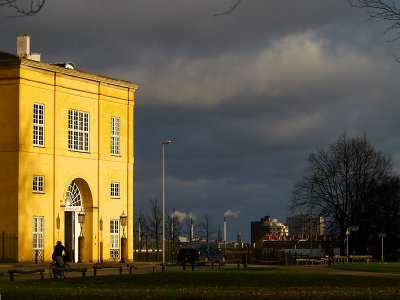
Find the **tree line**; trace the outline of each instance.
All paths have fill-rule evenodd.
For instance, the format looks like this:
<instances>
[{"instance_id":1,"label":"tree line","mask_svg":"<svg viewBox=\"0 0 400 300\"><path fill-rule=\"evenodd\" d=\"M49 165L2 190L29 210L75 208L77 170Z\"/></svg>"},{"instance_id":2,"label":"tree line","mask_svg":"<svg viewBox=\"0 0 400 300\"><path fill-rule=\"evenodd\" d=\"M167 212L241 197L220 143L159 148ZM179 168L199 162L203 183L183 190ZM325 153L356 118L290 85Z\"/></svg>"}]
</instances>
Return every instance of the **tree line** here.
<instances>
[{"instance_id":1,"label":"tree line","mask_svg":"<svg viewBox=\"0 0 400 300\"><path fill-rule=\"evenodd\" d=\"M388 259L393 259L399 246L400 220L400 176L393 172L393 164L391 158L374 149L366 136L358 137L350 137L344 134L327 149L318 149L309 155L308 163L303 176L295 185L293 191L293 197L290 203L290 208L295 211L318 214L324 218L326 234L339 236L341 255L345 255L345 245L346 231L350 228L357 228L357 231L351 232L349 242L349 254L358 254L373 253L378 257L381 250L381 240L378 233L385 233L387 237L385 241L385 254Z\"/></svg>"},{"instance_id":2,"label":"tree line","mask_svg":"<svg viewBox=\"0 0 400 300\"><path fill-rule=\"evenodd\" d=\"M166 214L165 223L165 240L174 241L179 241L179 237L185 237L187 241L202 240L200 241L210 242L221 239L221 237L212 218L208 214L204 214L199 220L192 214L186 214L173 210L170 213ZM147 213L140 210L135 215L135 239L137 248L142 248L145 242L150 240L154 242L157 250L159 249L162 242L162 213L159 201L155 198L149 200L149 208Z\"/></svg>"}]
</instances>

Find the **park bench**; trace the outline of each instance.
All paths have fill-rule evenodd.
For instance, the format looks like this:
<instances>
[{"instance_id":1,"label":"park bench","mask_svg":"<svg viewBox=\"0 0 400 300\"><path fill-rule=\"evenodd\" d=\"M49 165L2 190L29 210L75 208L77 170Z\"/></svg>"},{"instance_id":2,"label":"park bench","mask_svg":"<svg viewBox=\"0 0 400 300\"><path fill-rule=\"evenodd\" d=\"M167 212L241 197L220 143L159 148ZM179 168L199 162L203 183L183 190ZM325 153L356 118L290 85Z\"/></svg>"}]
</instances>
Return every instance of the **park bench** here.
<instances>
[{"instance_id":1,"label":"park bench","mask_svg":"<svg viewBox=\"0 0 400 300\"><path fill-rule=\"evenodd\" d=\"M41 279L44 279L44 275L45 269L34 269L28 270L16 269L12 269L7 271L10 276L10 281L14 281L14 274L29 274L40 273Z\"/></svg>"},{"instance_id":2,"label":"park bench","mask_svg":"<svg viewBox=\"0 0 400 300\"><path fill-rule=\"evenodd\" d=\"M296 258L296 262L297 266L302 263L307 264L309 260L309 258Z\"/></svg>"},{"instance_id":3,"label":"park bench","mask_svg":"<svg viewBox=\"0 0 400 300\"><path fill-rule=\"evenodd\" d=\"M162 273L163 272L165 271L165 267L170 267L178 265L175 263L161 263L160 265L162 269Z\"/></svg>"},{"instance_id":4,"label":"park bench","mask_svg":"<svg viewBox=\"0 0 400 300\"><path fill-rule=\"evenodd\" d=\"M334 262L341 263L343 263L348 262L348 258L347 256L343 256L337 255L335 256L334 257Z\"/></svg>"},{"instance_id":5,"label":"park bench","mask_svg":"<svg viewBox=\"0 0 400 300\"><path fill-rule=\"evenodd\" d=\"M94 266L93 264L94 276L98 275L97 274L97 270L99 269L110 268L115 268L119 269L119 272L121 276L122 274L122 264L95 264Z\"/></svg>"},{"instance_id":6,"label":"park bench","mask_svg":"<svg viewBox=\"0 0 400 300\"><path fill-rule=\"evenodd\" d=\"M132 270L135 269L142 269L151 268L153 269L153 273L155 273L155 268L156 270L157 265L151 264L145 264L129 263L131 264L127 264L127 266L129 269L129 274L132 274Z\"/></svg>"},{"instance_id":7,"label":"park bench","mask_svg":"<svg viewBox=\"0 0 400 300\"><path fill-rule=\"evenodd\" d=\"M86 276L87 268L85 267L71 267L68 269L63 270L66 272L80 272L82 273L82 277L85 277Z\"/></svg>"},{"instance_id":8,"label":"park bench","mask_svg":"<svg viewBox=\"0 0 400 300\"><path fill-rule=\"evenodd\" d=\"M221 262L215 261L215 263L219 263L221 266L228 263L237 264L238 269L239 269L241 264L243 264L244 269L247 266L244 261L243 261L239 259L233 259L233 260Z\"/></svg>"},{"instance_id":9,"label":"park bench","mask_svg":"<svg viewBox=\"0 0 400 300\"><path fill-rule=\"evenodd\" d=\"M323 258L319 259L311 259L310 258L309 263L313 265L314 264L323 264L327 261Z\"/></svg>"},{"instance_id":10,"label":"park bench","mask_svg":"<svg viewBox=\"0 0 400 300\"><path fill-rule=\"evenodd\" d=\"M364 262L369 263L372 259L372 255L350 255L349 258L351 262L362 261L366 261Z\"/></svg>"},{"instance_id":11,"label":"park bench","mask_svg":"<svg viewBox=\"0 0 400 300\"><path fill-rule=\"evenodd\" d=\"M211 268L214 269L214 264L217 264L219 269L221 268L222 264L220 261L212 261L211 264Z\"/></svg>"},{"instance_id":12,"label":"park bench","mask_svg":"<svg viewBox=\"0 0 400 300\"><path fill-rule=\"evenodd\" d=\"M308 264L312 264L310 265L317 264L321 264L325 263L325 259L321 258L323 259L319 259L303 258L296 258L296 263L298 267L300 263Z\"/></svg>"},{"instance_id":13,"label":"park bench","mask_svg":"<svg viewBox=\"0 0 400 300\"><path fill-rule=\"evenodd\" d=\"M211 265L211 268L214 269L214 265L217 264L220 269L222 265L226 263L227 262L213 261L202 262L196 261L194 261L190 263L186 262L183 262L182 264L184 272L186 269L186 267L189 263L191 266L192 270L194 270L194 268L195 264L200 265ZM240 260L234 260L230 262L236 263L238 264L238 268L240 268Z\"/></svg>"}]
</instances>

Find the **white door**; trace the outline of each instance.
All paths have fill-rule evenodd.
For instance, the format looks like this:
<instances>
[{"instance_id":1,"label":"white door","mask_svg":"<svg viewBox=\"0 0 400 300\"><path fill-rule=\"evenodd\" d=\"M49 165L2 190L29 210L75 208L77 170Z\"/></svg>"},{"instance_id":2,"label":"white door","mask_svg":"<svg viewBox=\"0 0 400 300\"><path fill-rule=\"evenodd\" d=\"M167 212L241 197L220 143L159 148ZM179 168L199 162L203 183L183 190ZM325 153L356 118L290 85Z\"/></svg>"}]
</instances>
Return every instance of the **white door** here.
<instances>
[{"instance_id":1,"label":"white door","mask_svg":"<svg viewBox=\"0 0 400 300\"><path fill-rule=\"evenodd\" d=\"M78 238L81 232L80 225L78 221L78 213L83 210L80 191L78 187L74 181L72 181L68 188L65 199L65 245L70 253L71 258L74 262L78 262Z\"/></svg>"}]
</instances>

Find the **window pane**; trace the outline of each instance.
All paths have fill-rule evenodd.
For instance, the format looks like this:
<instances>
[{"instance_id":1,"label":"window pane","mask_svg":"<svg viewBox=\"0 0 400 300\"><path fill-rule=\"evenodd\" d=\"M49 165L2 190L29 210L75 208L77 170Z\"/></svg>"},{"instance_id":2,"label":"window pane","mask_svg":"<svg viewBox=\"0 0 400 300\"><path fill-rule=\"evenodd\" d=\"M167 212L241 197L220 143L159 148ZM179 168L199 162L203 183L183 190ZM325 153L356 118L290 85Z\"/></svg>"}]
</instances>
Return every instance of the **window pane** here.
<instances>
[{"instance_id":1,"label":"window pane","mask_svg":"<svg viewBox=\"0 0 400 300\"><path fill-rule=\"evenodd\" d=\"M118 117L112 117L111 120L110 139L110 150L111 154L115 155L119 155L120 153L119 141L120 137L119 133L120 131L120 121Z\"/></svg>"},{"instance_id":2,"label":"window pane","mask_svg":"<svg viewBox=\"0 0 400 300\"><path fill-rule=\"evenodd\" d=\"M88 126L89 113L72 110L69 110L68 129L69 127L68 140L68 146L69 150L73 150L87 152L89 151L89 124Z\"/></svg>"},{"instance_id":3,"label":"window pane","mask_svg":"<svg viewBox=\"0 0 400 300\"><path fill-rule=\"evenodd\" d=\"M44 243L44 217L33 217L33 234L32 245L34 250L38 249L39 250L43 249Z\"/></svg>"},{"instance_id":4,"label":"window pane","mask_svg":"<svg viewBox=\"0 0 400 300\"><path fill-rule=\"evenodd\" d=\"M44 146L44 105L35 103L33 107L33 145L38 146Z\"/></svg>"}]
</instances>

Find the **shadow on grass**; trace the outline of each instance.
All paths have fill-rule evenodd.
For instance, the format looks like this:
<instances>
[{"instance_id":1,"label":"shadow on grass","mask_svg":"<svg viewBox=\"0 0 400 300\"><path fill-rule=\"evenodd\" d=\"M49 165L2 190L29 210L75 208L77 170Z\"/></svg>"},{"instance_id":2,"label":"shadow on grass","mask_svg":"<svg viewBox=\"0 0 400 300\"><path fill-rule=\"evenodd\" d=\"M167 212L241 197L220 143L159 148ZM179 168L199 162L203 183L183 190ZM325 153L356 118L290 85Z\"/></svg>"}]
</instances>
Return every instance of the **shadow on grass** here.
<instances>
[{"instance_id":1,"label":"shadow on grass","mask_svg":"<svg viewBox=\"0 0 400 300\"><path fill-rule=\"evenodd\" d=\"M19 281L0 283L0 291L3 299L15 298L32 299L63 299L68 298L93 299L97 298L118 299L140 299L144 298L161 299L229 299L248 298L297 299L315 298L326 299L348 298L359 299L371 298L388 299L397 299L400 292L400 276L363 276L339 274L333 270L303 270L292 268L287 269L267 268L231 269L186 271L159 273L154 274L101 276L81 278L73 278L66 280Z\"/></svg>"}]
</instances>

